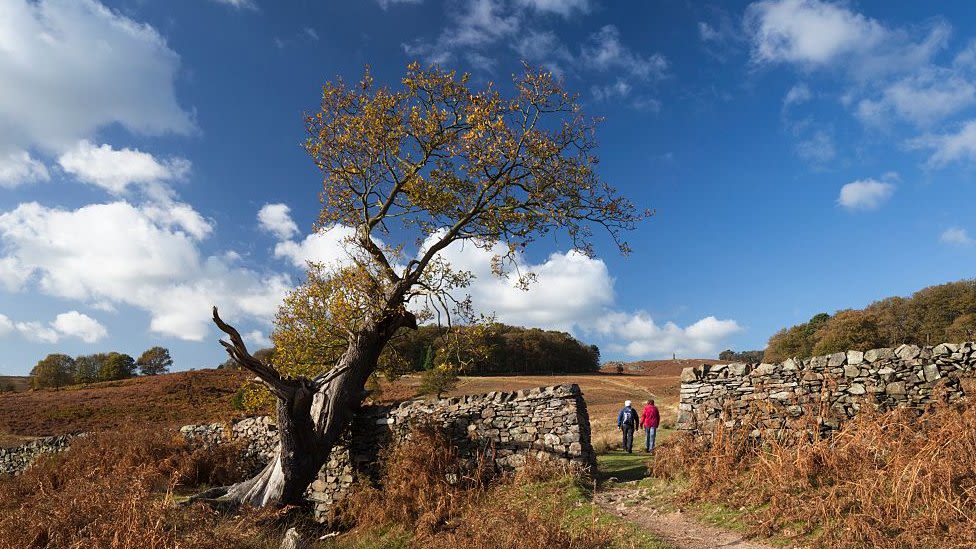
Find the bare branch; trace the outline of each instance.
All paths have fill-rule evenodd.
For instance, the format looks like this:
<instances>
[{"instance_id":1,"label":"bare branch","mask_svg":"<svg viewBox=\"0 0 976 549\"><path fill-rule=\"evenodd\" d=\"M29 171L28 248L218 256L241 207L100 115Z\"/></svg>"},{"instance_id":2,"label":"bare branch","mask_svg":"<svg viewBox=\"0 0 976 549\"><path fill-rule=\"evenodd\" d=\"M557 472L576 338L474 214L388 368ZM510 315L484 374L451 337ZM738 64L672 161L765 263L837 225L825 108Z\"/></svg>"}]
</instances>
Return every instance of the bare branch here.
<instances>
[{"instance_id":1,"label":"bare branch","mask_svg":"<svg viewBox=\"0 0 976 549\"><path fill-rule=\"evenodd\" d=\"M229 355L233 359L242 367L256 374L268 387L275 396L284 400L290 400L299 385L297 381L284 379L274 368L253 357L248 351L238 331L232 326L226 323L219 317L218 308L213 306L213 320L219 329L230 336L231 342L221 340L219 341Z\"/></svg>"}]
</instances>

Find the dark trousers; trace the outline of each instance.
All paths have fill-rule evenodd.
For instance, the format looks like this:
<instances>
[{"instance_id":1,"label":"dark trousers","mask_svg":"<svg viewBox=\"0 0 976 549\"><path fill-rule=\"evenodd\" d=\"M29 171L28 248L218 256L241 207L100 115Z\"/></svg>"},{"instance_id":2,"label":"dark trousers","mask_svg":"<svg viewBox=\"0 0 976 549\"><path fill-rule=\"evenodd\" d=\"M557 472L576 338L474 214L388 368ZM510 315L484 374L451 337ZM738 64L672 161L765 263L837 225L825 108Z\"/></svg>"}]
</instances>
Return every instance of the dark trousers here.
<instances>
[{"instance_id":1,"label":"dark trousers","mask_svg":"<svg viewBox=\"0 0 976 549\"><path fill-rule=\"evenodd\" d=\"M635 428L630 425L623 425L621 429L622 429L623 443L623 448L628 452L632 452L632 448Z\"/></svg>"}]
</instances>

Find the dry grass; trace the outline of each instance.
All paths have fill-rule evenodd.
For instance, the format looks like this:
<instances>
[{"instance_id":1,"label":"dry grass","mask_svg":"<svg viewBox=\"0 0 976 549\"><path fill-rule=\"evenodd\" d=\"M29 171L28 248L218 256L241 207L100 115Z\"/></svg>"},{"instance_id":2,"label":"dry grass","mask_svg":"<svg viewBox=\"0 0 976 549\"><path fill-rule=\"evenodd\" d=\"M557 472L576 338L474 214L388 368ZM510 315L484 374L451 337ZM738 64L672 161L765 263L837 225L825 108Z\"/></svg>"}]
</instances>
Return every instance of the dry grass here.
<instances>
[{"instance_id":1,"label":"dry grass","mask_svg":"<svg viewBox=\"0 0 976 549\"><path fill-rule=\"evenodd\" d=\"M0 479L0 547L5 548L264 548L278 545L284 527L292 518L289 514L270 510L248 510L237 516L223 516L200 504L186 508L175 507L173 492L192 486L227 483L239 479L237 449L229 445L214 451L195 450L173 435L142 429L125 429L77 439L66 453L41 458L19 477Z\"/></svg>"},{"instance_id":2,"label":"dry grass","mask_svg":"<svg viewBox=\"0 0 976 549\"><path fill-rule=\"evenodd\" d=\"M393 448L388 454L380 482L382 488L357 485L337 514L337 520L355 527L341 542L345 546L362 546L357 540L378 536L380 532L414 532L403 544L410 547L523 548L563 547L584 549L611 546L624 535L619 528L574 516L582 480L567 469L548 462L531 461L515 475L493 476L482 460L476 465L460 466L456 452L445 436L429 427L414 431L409 440Z\"/></svg>"},{"instance_id":3,"label":"dry grass","mask_svg":"<svg viewBox=\"0 0 976 549\"><path fill-rule=\"evenodd\" d=\"M833 437L790 445L752 442L741 432L717 432L711 443L679 435L660 446L650 470L657 477L683 477L688 485L679 498L701 502L717 502L733 508L746 507L745 519L760 536L778 535L816 541L817 546L901 548L916 547L974 547L976 541L976 404L965 402L954 405L939 405L920 417L914 410L902 408L885 414L864 413Z\"/></svg>"},{"instance_id":4,"label":"dry grass","mask_svg":"<svg viewBox=\"0 0 976 549\"><path fill-rule=\"evenodd\" d=\"M19 393L0 394L0 434L24 436L44 436L84 431L98 431L114 429L135 422L154 424L160 427L225 420L238 413L232 406L232 396L249 376L238 370L200 370L79 386L58 390L49 389Z\"/></svg>"}]
</instances>

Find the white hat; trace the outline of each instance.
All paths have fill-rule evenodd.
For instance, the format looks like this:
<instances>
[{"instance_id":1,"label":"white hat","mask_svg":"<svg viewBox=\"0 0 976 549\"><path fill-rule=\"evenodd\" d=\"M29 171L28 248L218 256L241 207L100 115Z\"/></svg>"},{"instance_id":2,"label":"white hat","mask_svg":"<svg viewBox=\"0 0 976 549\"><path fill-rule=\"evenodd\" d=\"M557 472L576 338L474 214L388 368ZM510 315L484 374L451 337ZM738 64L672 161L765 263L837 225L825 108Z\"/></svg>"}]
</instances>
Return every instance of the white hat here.
<instances>
[{"instance_id":1,"label":"white hat","mask_svg":"<svg viewBox=\"0 0 976 549\"><path fill-rule=\"evenodd\" d=\"M631 406L632 402L630 400L626 400L624 404L626 405L624 406Z\"/></svg>"}]
</instances>

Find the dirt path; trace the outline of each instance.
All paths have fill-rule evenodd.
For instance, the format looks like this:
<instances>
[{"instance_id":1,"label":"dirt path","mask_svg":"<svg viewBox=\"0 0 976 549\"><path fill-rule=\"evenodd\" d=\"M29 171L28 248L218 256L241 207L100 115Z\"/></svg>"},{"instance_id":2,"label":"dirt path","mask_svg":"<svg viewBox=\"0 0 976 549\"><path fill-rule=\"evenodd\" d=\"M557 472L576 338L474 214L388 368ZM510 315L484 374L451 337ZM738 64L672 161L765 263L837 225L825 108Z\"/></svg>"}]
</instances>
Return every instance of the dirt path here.
<instances>
[{"instance_id":1,"label":"dirt path","mask_svg":"<svg viewBox=\"0 0 976 549\"><path fill-rule=\"evenodd\" d=\"M745 539L743 534L703 524L687 514L678 511L660 512L647 502L629 507L626 503L634 500L635 490L617 488L596 492L595 503L608 512L634 523L664 539L678 549L707 549L718 548L741 549L773 549L773 546Z\"/></svg>"}]
</instances>

